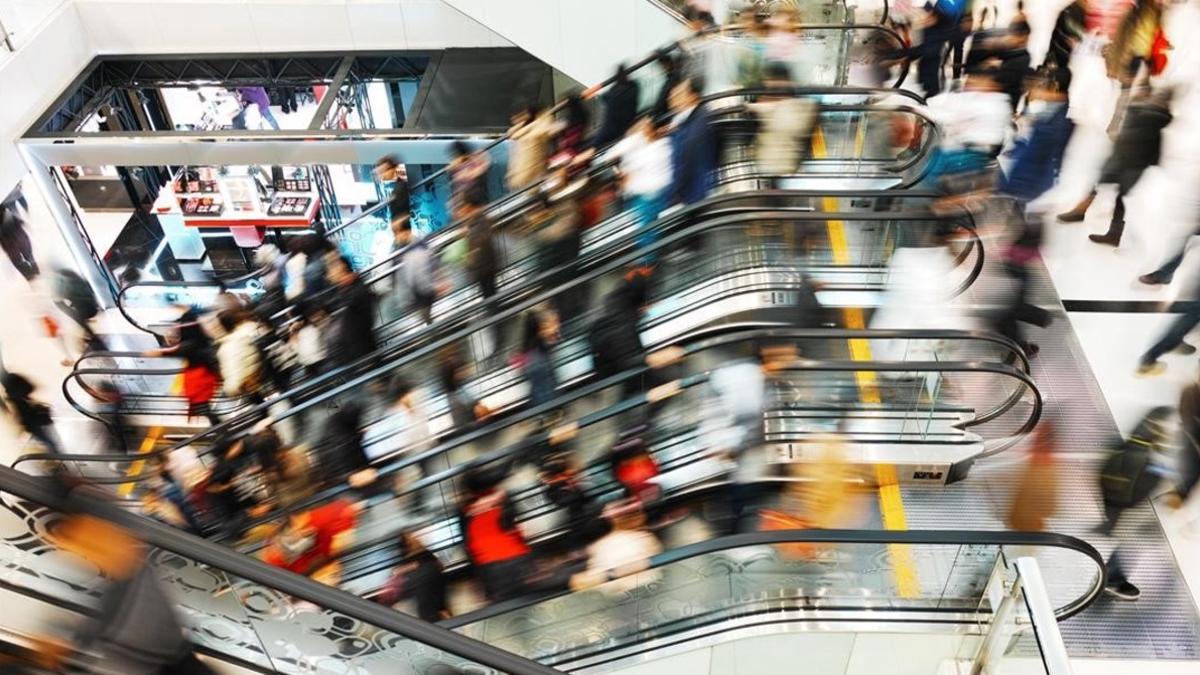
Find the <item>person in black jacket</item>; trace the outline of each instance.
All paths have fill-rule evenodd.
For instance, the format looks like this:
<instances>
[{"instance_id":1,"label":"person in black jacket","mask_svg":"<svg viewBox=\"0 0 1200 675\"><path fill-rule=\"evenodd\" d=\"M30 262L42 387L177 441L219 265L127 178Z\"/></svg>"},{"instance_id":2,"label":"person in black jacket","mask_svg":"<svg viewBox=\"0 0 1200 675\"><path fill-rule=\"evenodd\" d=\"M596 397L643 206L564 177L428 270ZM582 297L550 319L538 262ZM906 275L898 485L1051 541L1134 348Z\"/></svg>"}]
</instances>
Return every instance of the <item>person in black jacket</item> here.
<instances>
[{"instance_id":1,"label":"person in black jacket","mask_svg":"<svg viewBox=\"0 0 1200 675\"><path fill-rule=\"evenodd\" d=\"M640 90L639 84L631 79L624 64L619 64L613 82L600 96L603 109L602 121L591 145L598 150L622 138L629 129L637 115Z\"/></svg>"},{"instance_id":2,"label":"person in black jacket","mask_svg":"<svg viewBox=\"0 0 1200 675\"><path fill-rule=\"evenodd\" d=\"M588 340L593 362L593 371L601 380L644 364L651 368L640 377L627 378L622 385L622 399L632 396L664 383L656 371L678 361L684 353L680 347L670 347L648 354L641 340L639 327L641 316L649 306L649 277L634 271L623 285L614 290L607 299L603 314L589 327Z\"/></svg>"},{"instance_id":3,"label":"person in black jacket","mask_svg":"<svg viewBox=\"0 0 1200 675\"><path fill-rule=\"evenodd\" d=\"M335 342L339 359L344 364L354 363L373 353L378 348L374 333L375 299L368 287L363 283L346 258L339 256L329 256L327 263L328 281L336 287Z\"/></svg>"},{"instance_id":4,"label":"person in black jacket","mask_svg":"<svg viewBox=\"0 0 1200 675\"><path fill-rule=\"evenodd\" d=\"M1089 239L1094 242L1119 247L1125 224L1125 210L1124 197L1137 184L1145 170L1160 161L1163 130L1172 120L1170 109L1171 90L1163 89L1148 94L1130 104L1119 132L1112 152L1101 172L1100 184L1116 184L1118 191L1110 225L1105 234L1090 234ZM1071 210L1058 216L1061 222L1082 222L1096 194L1095 189L1085 200Z\"/></svg>"},{"instance_id":5,"label":"person in black jacket","mask_svg":"<svg viewBox=\"0 0 1200 675\"><path fill-rule=\"evenodd\" d=\"M1106 519L1097 530L1102 535L1113 536L1122 515L1126 510L1149 500L1164 477L1170 474L1162 449L1169 444L1169 423L1175 412L1166 406L1153 409L1147 414L1130 435L1107 459L1100 471L1100 485ZM1106 564L1107 572L1105 592L1123 600L1137 600L1141 591L1127 579L1122 553L1122 545L1120 541Z\"/></svg>"},{"instance_id":6,"label":"person in black jacket","mask_svg":"<svg viewBox=\"0 0 1200 675\"><path fill-rule=\"evenodd\" d=\"M651 114L656 120L666 120L670 113L670 96L672 91L682 79L683 69L679 58L667 51L661 51L656 54L656 62L663 72L664 80Z\"/></svg>"},{"instance_id":7,"label":"person in black jacket","mask_svg":"<svg viewBox=\"0 0 1200 675\"><path fill-rule=\"evenodd\" d=\"M476 198L468 195L460 212L467 236L467 269L473 281L477 284L482 300L485 316L489 317L495 312L495 305L492 300L497 293L497 277L501 263L500 254L495 242L492 222L483 208L483 203ZM499 349L499 327L493 326L490 332L494 351Z\"/></svg>"},{"instance_id":8,"label":"person in black jacket","mask_svg":"<svg viewBox=\"0 0 1200 675\"><path fill-rule=\"evenodd\" d=\"M10 409L23 429L44 446L50 453L59 454L61 449L57 434L54 429L49 406L33 397L36 386L24 376L11 372L6 372L1 379Z\"/></svg>"},{"instance_id":9,"label":"person in black jacket","mask_svg":"<svg viewBox=\"0 0 1200 675\"><path fill-rule=\"evenodd\" d=\"M411 209L410 202L410 192L406 168L401 164L396 156L388 154L378 160L375 169L376 176L381 182L392 183L393 187L388 203L390 221L394 221L409 215Z\"/></svg>"},{"instance_id":10,"label":"person in black jacket","mask_svg":"<svg viewBox=\"0 0 1200 675\"><path fill-rule=\"evenodd\" d=\"M450 613L444 567L438 558L424 546L412 532L401 532L398 550L403 562L394 571L384 590L375 600L381 604L392 605L409 598L415 598L417 615L422 621L435 622L449 618Z\"/></svg>"},{"instance_id":11,"label":"person in black jacket","mask_svg":"<svg viewBox=\"0 0 1200 675\"><path fill-rule=\"evenodd\" d=\"M345 480L352 475L370 467L370 462L364 447L362 425L363 405L356 401L350 401L332 414L326 419L318 453L319 463L319 472L325 476L327 484L334 484Z\"/></svg>"}]
</instances>

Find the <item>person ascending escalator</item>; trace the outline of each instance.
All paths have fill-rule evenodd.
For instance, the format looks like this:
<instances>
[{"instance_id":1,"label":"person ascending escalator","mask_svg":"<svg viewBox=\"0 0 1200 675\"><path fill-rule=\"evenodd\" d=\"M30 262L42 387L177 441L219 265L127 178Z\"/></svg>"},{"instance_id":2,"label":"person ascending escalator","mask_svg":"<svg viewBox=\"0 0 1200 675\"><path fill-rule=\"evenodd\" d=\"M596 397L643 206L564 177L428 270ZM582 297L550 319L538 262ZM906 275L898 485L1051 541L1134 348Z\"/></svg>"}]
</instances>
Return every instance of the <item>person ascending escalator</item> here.
<instances>
[{"instance_id":1,"label":"person ascending escalator","mask_svg":"<svg viewBox=\"0 0 1200 675\"><path fill-rule=\"evenodd\" d=\"M503 471L497 467L479 467L467 474L466 484L469 495L460 508L458 520L467 555L482 585L487 598L494 602L518 596L525 590L533 552L516 520L516 509L510 494L502 487Z\"/></svg>"},{"instance_id":2,"label":"person ascending escalator","mask_svg":"<svg viewBox=\"0 0 1200 675\"><path fill-rule=\"evenodd\" d=\"M598 378L603 379L645 364L651 368L640 376L626 379L622 384L622 399L637 394L664 383L664 379L657 371L677 362L684 354L682 347L672 346L648 354L641 340L639 327L642 315L648 310L650 280L646 275L635 271L607 298L603 314L589 327L588 340L593 362L593 371Z\"/></svg>"}]
</instances>

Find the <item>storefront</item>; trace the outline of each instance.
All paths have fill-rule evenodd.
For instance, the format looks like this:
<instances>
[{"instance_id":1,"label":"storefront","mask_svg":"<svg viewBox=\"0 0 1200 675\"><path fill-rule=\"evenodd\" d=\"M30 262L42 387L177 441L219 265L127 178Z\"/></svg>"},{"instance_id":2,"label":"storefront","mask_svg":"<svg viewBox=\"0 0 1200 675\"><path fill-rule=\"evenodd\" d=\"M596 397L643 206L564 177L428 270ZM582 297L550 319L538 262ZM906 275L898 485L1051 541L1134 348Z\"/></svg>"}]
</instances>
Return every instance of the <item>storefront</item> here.
<instances>
[{"instance_id":1,"label":"storefront","mask_svg":"<svg viewBox=\"0 0 1200 675\"><path fill-rule=\"evenodd\" d=\"M469 49L422 53L129 58L100 56L21 139L21 150L33 176L50 202L58 225L78 265L105 304L133 279L175 281L236 277L254 269L256 252L267 243L283 250L291 236L338 231L337 244L357 263L369 261L390 244L386 203L393 187L373 171L379 157L397 157L408 177L415 227L432 232L446 225L450 183L443 170L458 140L475 149L489 146L506 128L510 110L498 109L496 101L522 100L545 104L553 102L555 77L548 67L517 49ZM488 180L500 191L506 160L504 144L488 149L493 165Z\"/></svg>"}]
</instances>

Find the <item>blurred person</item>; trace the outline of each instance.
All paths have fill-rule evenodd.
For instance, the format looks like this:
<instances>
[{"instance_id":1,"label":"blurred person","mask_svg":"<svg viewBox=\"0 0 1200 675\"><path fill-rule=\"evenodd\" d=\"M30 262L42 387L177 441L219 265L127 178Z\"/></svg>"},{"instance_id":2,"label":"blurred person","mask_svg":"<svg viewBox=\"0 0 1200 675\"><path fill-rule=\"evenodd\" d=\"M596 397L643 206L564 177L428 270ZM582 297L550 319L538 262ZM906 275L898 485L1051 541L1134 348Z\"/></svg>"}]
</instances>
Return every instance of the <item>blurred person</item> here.
<instances>
[{"instance_id":1,"label":"blurred person","mask_svg":"<svg viewBox=\"0 0 1200 675\"><path fill-rule=\"evenodd\" d=\"M1047 522L1058 510L1059 474L1057 452L1058 440L1056 428L1050 420L1043 420L1031 433L1027 460L1005 519L1005 524L1009 529L1025 532L1045 532Z\"/></svg>"},{"instance_id":2,"label":"blurred person","mask_svg":"<svg viewBox=\"0 0 1200 675\"><path fill-rule=\"evenodd\" d=\"M1011 122L1012 112L1008 97L1000 88L995 71L984 69L970 69L963 90L940 95L928 100L928 113L942 128L942 138L929 177L947 197L935 204L935 209L962 203L966 200L990 189L995 158L1003 145Z\"/></svg>"},{"instance_id":3,"label":"blurred person","mask_svg":"<svg viewBox=\"0 0 1200 675\"><path fill-rule=\"evenodd\" d=\"M497 291L497 279L502 261L494 236L494 224L480 203L468 200L460 212L466 234L467 246L466 269L471 279L478 287L485 316L490 317L495 311L494 297ZM489 331L492 342L490 351L494 354L499 353L500 343L500 334L498 325L493 325Z\"/></svg>"},{"instance_id":4,"label":"blurred person","mask_svg":"<svg viewBox=\"0 0 1200 675\"><path fill-rule=\"evenodd\" d=\"M468 493L458 512L459 528L468 557L489 601L496 602L517 597L524 592L533 556L532 551L517 521L516 509L510 494L501 487L503 472L495 467L477 467L468 472L465 482Z\"/></svg>"},{"instance_id":5,"label":"blurred person","mask_svg":"<svg viewBox=\"0 0 1200 675\"><path fill-rule=\"evenodd\" d=\"M664 551L661 541L648 528L641 502L637 498L629 497L612 501L603 508L602 516L611 526L607 533L588 545L586 568L570 577L570 588L576 592L604 584L604 592L612 595L622 595L656 583L661 576L661 572L656 570L645 572L650 566L651 559Z\"/></svg>"},{"instance_id":6,"label":"blurred person","mask_svg":"<svg viewBox=\"0 0 1200 675\"><path fill-rule=\"evenodd\" d=\"M539 469L538 480L549 502L566 514L565 528L568 533L567 539L572 548L584 546L598 536L603 530L597 527L597 517L600 511L587 491L582 477L572 454L567 451L552 451L543 456Z\"/></svg>"},{"instance_id":7,"label":"blurred person","mask_svg":"<svg viewBox=\"0 0 1200 675\"><path fill-rule=\"evenodd\" d=\"M206 531L201 518L195 507L185 494L179 482L165 463L160 463L157 470L158 478L158 484L153 488L153 492L161 499L172 505L179 512L186 524L186 529L197 534L202 534Z\"/></svg>"},{"instance_id":8,"label":"blurred person","mask_svg":"<svg viewBox=\"0 0 1200 675\"><path fill-rule=\"evenodd\" d=\"M1029 263L1040 258L1044 212L1030 212L1029 203L1036 200L1056 184L1067 145L1074 131L1074 124L1068 116L1069 102L1070 70L1047 71L1037 80L1029 94L1029 103L1021 119L1024 133L1019 134L1009 151L1011 162L1007 171L1002 174L998 187L1001 194L1011 199L1013 218L1016 224L1017 235L1004 254L1006 272L1016 283L1011 302L1000 314L997 321L999 331L1022 346L1030 358L1039 352L1038 345L1024 340L1018 322L1026 322L1044 326L1051 320L1048 313L1028 302L1029 278Z\"/></svg>"},{"instance_id":9,"label":"blurred person","mask_svg":"<svg viewBox=\"0 0 1200 675\"><path fill-rule=\"evenodd\" d=\"M652 245L656 239L652 224L666 207L673 176L673 153L671 141L649 116L643 116L635 122L627 135L610 150L610 156L617 158L623 194L627 204L634 212L639 228L637 247L644 248Z\"/></svg>"},{"instance_id":10,"label":"blurred person","mask_svg":"<svg viewBox=\"0 0 1200 675\"><path fill-rule=\"evenodd\" d=\"M1172 321L1160 337L1140 358L1136 374L1143 376L1157 376L1166 371L1166 365L1159 360L1164 355L1174 350L1190 355L1197 350L1194 346L1184 342L1184 338L1200 323L1200 296L1195 296L1175 301L1182 311ZM1191 293L1196 293L1199 289L1194 287Z\"/></svg>"},{"instance_id":11,"label":"blurred person","mask_svg":"<svg viewBox=\"0 0 1200 675\"><path fill-rule=\"evenodd\" d=\"M528 407L536 408L551 401L556 397L559 382L555 370L552 349L559 339L559 324L558 315L551 308L543 306L526 312L523 319L523 334L521 348L516 360L529 387Z\"/></svg>"},{"instance_id":12,"label":"blurred person","mask_svg":"<svg viewBox=\"0 0 1200 675\"><path fill-rule=\"evenodd\" d=\"M651 113L656 120L667 120L672 111L671 100L672 92L684 77L682 65L679 57L668 51L661 50L655 56L656 62L663 74L663 83Z\"/></svg>"},{"instance_id":13,"label":"blurred person","mask_svg":"<svg viewBox=\"0 0 1200 675\"><path fill-rule=\"evenodd\" d=\"M337 359L344 365L355 363L374 353L378 347L374 331L375 317L375 296L353 269L348 259L337 255L330 255L327 270L328 280L337 289L336 308L332 316L333 344L337 345Z\"/></svg>"},{"instance_id":14,"label":"blurred person","mask_svg":"<svg viewBox=\"0 0 1200 675\"><path fill-rule=\"evenodd\" d=\"M590 121L590 114L584 104L580 92L571 92L564 99L559 113L561 118L554 134L554 155L550 161L550 167L567 164L586 149L588 132Z\"/></svg>"},{"instance_id":15,"label":"blurred person","mask_svg":"<svg viewBox=\"0 0 1200 675\"><path fill-rule=\"evenodd\" d=\"M674 364L683 356L683 349L674 345L649 354L643 345L640 333L641 316L647 311L649 303L649 281L645 275L635 273L620 286L612 291L606 299L603 311L588 329L588 343L592 357L593 371L598 379L604 379L643 365L651 368L643 376L629 378L623 383L620 397L624 399L663 384L663 378L656 371Z\"/></svg>"},{"instance_id":16,"label":"blurred person","mask_svg":"<svg viewBox=\"0 0 1200 675\"><path fill-rule=\"evenodd\" d=\"M961 4L960 15L954 32L948 42L948 50L946 55L952 62L952 78L957 82L964 74L964 52L966 40L971 37L975 29L973 11L974 0L964 0ZM1018 0L1017 7L1017 14L1022 16L1022 1ZM986 8L983 15L986 19Z\"/></svg>"},{"instance_id":17,"label":"blurred person","mask_svg":"<svg viewBox=\"0 0 1200 675\"><path fill-rule=\"evenodd\" d=\"M1097 530L1101 534L1119 539L1116 547L1106 563L1107 574L1104 591L1108 594L1123 600L1137 600L1141 593L1137 586L1130 582L1122 553L1125 545L1117 531L1122 515L1129 509L1145 503L1153 497L1163 479L1171 475L1168 456L1163 450L1171 444L1169 424L1174 413L1169 407L1159 407L1150 411L1139 423L1130 436L1112 451L1100 470L1099 481L1106 519Z\"/></svg>"},{"instance_id":18,"label":"blurred person","mask_svg":"<svg viewBox=\"0 0 1200 675\"><path fill-rule=\"evenodd\" d=\"M274 130L280 130L280 125L271 111L270 98L267 91L264 87L239 87L236 91L242 106L241 111L233 118L233 129L246 129L246 114L252 105L257 108L260 118Z\"/></svg>"},{"instance_id":19,"label":"blurred person","mask_svg":"<svg viewBox=\"0 0 1200 675\"><path fill-rule=\"evenodd\" d=\"M328 254L334 251L334 247L318 234L304 235L302 245L304 253L303 286L303 293L300 298L310 302L322 302L326 300L327 290L331 287L328 279L326 259Z\"/></svg>"},{"instance_id":20,"label":"blurred person","mask_svg":"<svg viewBox=\"0 0 1200 675\"><path fill-rule=\"evenodd\" d=\"M401 563L393 572L376 601L383 605L393 606L405 600L414 599L417 617L426 622L437 622L451 617L444 566L434 553L430 552L412 531L402 531L399 536L398 551Z\"/></svg>"},{"instance_id":21,"label":"blurred person","mask_svg":"<svg viewBox=\"0 0 1200 675\"><path fill-rule=\"evenodd\" d=\"M457 216L460 209L468 202L481 205L486 204L488 199L487 176L492 162L486 150L472 150L464 140L454 140L451 145L451 160L447 167L451 180L450 212Z\"/></svg>"},{"instance_id":22,"label":"blurred person","mask_svg":"<svg viewBox=\"0 0 1200 675\"><path fill-rule=\"evenodd\" d=\"M374 484L378 474L372 466L364 446L363 417L363 404L352 399L326 418L320 442L317 447L317 465L327 487L346 481L355 489L364 489Z\"/></svg>"},{"instance_id":23,"label":"blurred person","mask_svg":"<svg viewBox=\"0 0 1200 675\"><path fill-rule=\"evenodd\" d=\"M766 66L764 87L771 92L746 105L759 121L759 129L755 141L755 158L760 171L772 175L770 179L772 190L780 185L780 177L796 173L802 160L807 154L810 138L818 116L818 104L810 99L793 96L791 92L792 83L788 69L779 63L770 63Z\"/></svg>"},{"instance_id":24,"label":"blurred person","mask_svg":"<svg viewBox=\"0 0 1200 675\"><path fill-rule=\"evenodd\" d=\"M175 344L147 352L147 356L173 356L183 359L182 392L188 403L188 416L203 415L214 425L222 423L212 408L212 401L220 382L221 371L216 348L212 340L199 323L199 311L193 307L187 309L177 321L171 338Z\"/></svg>"},{"instance_id":25,"label":"blurred person","mask_svg":"<svg viewBox=\"0 0 1200 675\"><path fill-rule=\"evenodd\" d=\"M458 434L470 430L480 421L485 419L491 415L491 411L487 406L472 395L465 386L469 371L469 367L458 352L455 350L451 352L443 352L439 358L439 380L447 400L453 428L451 434Z\"/></svg>"},{"instance_id":26,"label":"blurred person","mask_svg":"<svg viewBox=\"0 0 1200 675\"><path fill-rule=\"evenodd\" d=\"M926 99L936 96L942 92L942 72L943 54L948 43L957 35L966 4L965 0L930 0L923 5L924 12L920 19L922 29L922 42L911 50L917 59L918 82Z\"/></svg>"},{"instance_id":27,"label":"blurred person","mask_svg":"<svg viewBox=\"0 0 1200 675\"><path fill-rule=\"evenodd\" d=\"M40 275L40 269L32 251L32 244L25 227L26 223L16 199L9 201L5 201L0 207L0 246L14 267L28 281L32 281Z\"/></svg>"},{"instance_id":28,"label":"blurred person","mask_svg":"<svg viewBox=\"0 0 1200 675\"><path fill-rule=\"evenodd\" d=\"M104 423L108 431L114 449L121 452L128 452L130 435L126 417L126 399L123 393L110 378L97 383L94 389L94 396L101 405L99 410L105 418Z\"/></svg>"},{"instance_id":29,"label":"blurred person","mask_svg":"<svg viewBox=\"0 0 1200 675\"><path fill-rule=\"evenodd\" d=\"M681 82L672 90L670 100L673 117L671 137L672 157L672 185L668 203L690 205L705 199L715 185L718 148L716 134L711 124L711 117L707 107L701 103L700 87L695 79L689 79Z\"/></svg>"},{"instance_id":30,"label":"blurred person","mask_svg":"<svg viewBox=\"0 0 1200 675\"><path fill-rule=\"evenodd\" d=\"M91 322L100 312L100 306L88 282L75 272L65 268L55 269L54 288L54 304L81 329L83 336L82 353L95 349L104 350L104 343L91 327Z\"/></svg>"},{"instance_id":31,"label":"blurred person","mask_svg":"<svg viewBox=\"0 0 1200 675\"><path fill-rule=\"evenodd\" d=\"M385 188L390 183L392 187L388 202L389 219L394 220L400 217L409 215L411 210L410 190L408 182L407 170L396 155L389 154L382 157L377 161L375 168L376 178L383 183Z\"/></svg>"},{"instance_id":32,"label":"blurred person","mask_svg":"<svg viewBox=\"0 0 1200 675\"><path fill-rule=\"evenodd\" d=\"M262 401L259 389L263 380L262 358L257 345L261 332L259 324L244 310L222 312L217 318L225 334L217 341L217 354L225 395L232 397L248 396Z\"/></svg>"},{"instance_id":33,"label":"blurred person","mask_svg":"<svg viewBox=\"0 0 1200 675\"><path fill-rule=\"evenodd\" d=\"M1112 43L1105 54L1106 67L1109 78L1119 81L1127 89L1137 78L1142 66L1150 64L1156 40L1161 33L1164 14L1164 0L1137 0L1132 9L1126 12L1118 27Z\"/></svg>"},{"instance_id":34,"label":"blurred person","mask_svg":"<svg viewBox=\"0 0 1200 675\"><path fill-rule=\"evenodd\" d=\"M511 146L507 172L507 182L510 190L514 191L531 186L544 176L548 165L551 148L551 136L554 126L551 115L536 105L531 105L515 113L511 119L512 125L509 130Z\"/></svg>"},{"instance_id":35,"label":"blurred person","mask_svg":"<svg viewBox=\"0 0 1200 675\"><path fill-rule=\"evenodd\" d=\"M640 85L630 77L624 63L618 65L613 81L600 95L602 110L601 124L594 137L591 144L593 148L602 149L624 137L637 116L640 91ZM584 93L585 98L589 98L597 93L593 88Z\"/></svg>"},{"instance_id":36,"label":"blurred person","mask_svg":"<svg viewBox=\"0 0 1200 675\"><path fill-rule=\"evenodd\" d=\"M1019 103L1025 92L1025 84L1032 71L1030 54L1028 50L1030 27L1026 21L1015 21L991 41L991 49L987 59L995 61L996 79L1001 90L1009 96L1010 108L1015 111L1019 108Z\"/></svg>"},{"instance_id":37,"label":"blurred person","mask_svg":"<svg viewBox=\"0 0 1200 675\"><path fill-rule=\"evenodd\" d=\"M324 371L327 354L323 333L328 329L328 316L322 309L309 306L302 306L294 322L289 327L289 343L296 356L302 375L306 379L314 377Z\"/></svg>"},{"instance_id":38,"label":"blurred person","mask_svg":"<svg viewBox=\"0 0 1200 675\"><path fill-rule=\"evenodd\" d=\"M424 392L403 375L396 375L389 384L387 396L389 404L384 416L380 422L371 426L367 431L364 440L365 445L372 447L378 453L403 456L419 456L434 446L435 439L429 427L429 418L426 408ZM394 489L398 491L436 471L430 460L424 460L418 465L411 465L402 470L394 484ZM412 500L413 511L420 512L425 508L424 500L414 493Z\"/></svg>"},{"instance_id":39,"label":"blurred person","mask_svg":"<svg viewBox=\"0 0 1200 675\"><path fill-rule=\"evenodd\" d=\"M0 377L9 409L23 430L28 433L52 454L62 454L61 443L53 425L50 406L34 397L36 386L24 376L8 370Z\"/></svg>"},{"instance_id":40,"label":"blurred person","mask_svg":"<svg viewBox=\"0 0 1200 675\"><path fill-rule=\"evenodd\" d=\"M732 468L727 496L730 532L736 532L749 507L759 496L758 483L768 474L769 458L764 443L763 430L768 374L776 371L768 367L766 356L772 351L765 348L757 351L754 359L729 361L710 372L701 409L700 435L704 447L713 455L724 458Z\"/></svg>"},{"instance_id":41,"label":"blurred person","mask_svg":"<svg viewBox=\"0 0 1200 675\"><path fill-rule=\"evenodd\" d=\"M275 458L276 474L275 497L281 507L288 508L315 494L317 487L312 476L312 468L309 461L307 450L301 446L280 445L277 449Z\"/></svg>"},{"instance_id":42,"label":"blurred person","mask_svg":"<svg viewBox=\"0 0 1200 675\"><path fill-rule=\"evenodd\" d=\"M1180 418L1182 441L1176 465L1178 469L1174 488L1164 496L1164 502L1171 508L1180 508L1187 502L1200 482L1200 381L1194 380L1182 390L1178 408Z\"/></svg>"},{"instance_id":43,"label":"blurred person","mask_svg":"<svg viewBox=\"0 0 1200 675\"><path fill-rule=\"evenodd\" d=\"M439 282L439 267L437 254L431 250L424 239L415 236L410 218L404 218L392 223L394 241L393 250L403 251L397 261L400 265L393 274L397 286L407 293L408 300L419 313L426 324L432 323L432 308L438 294Z\"/></svg>"},{"instance_id":44,"label":"blurred person","mask_svg":"<svg viewBox=\"0 0 1200 675\"><path fill-rule=\"evenodd\" d=\"M323 576L336 575L336 571L327 568L335 566L337 556L350 542L361 506L346 499L335 499L327 503L307 510L289 514L278 531L268 542L262 555L265 563L305 576Z\"/></svg>"},{"instance_id":45,"label":"blurred person","mask_svg":"<svg viewBox=\"0 0 1200 675\"><path fill-rule=\"evenodd\" d=\"M1050 66L1061 71L1069 70L1072 55L1088 33L1087 20L1089 0L1074 0L1060 11L1056 18L1055 24L1053 28L1045 63Z\"/></svg>"},{"instance_id":46,"label":"blurred person","mask_svg":"<svg viewBox=\"0 0 1200 675\"><path fill-rule=\"evenodd\" d=\"M1165 89L1151 92L1132 101L1127 110L1111 154L1102 168L1098 186L1110 184L1117 186L1116 198L1108 230L1103 234L1090 234L1089 239L1094 242L1118 247L1124 231L1125 221L1125 197L1140 180L1146 169L1159 163L1161 157L1163 130L1173 119L1170 110L1171 92ZM1057 216L1061 222L1082 222L1096 195L1096 187L1092 192L1074 208Z\"/></svg>"},{"instance_id":47,"label":"blurred person","mask_svg":"<svg viewBox=\"0 0 1200 675\"><path fill-rule=\"evenodd\" d=\"M622 487L626 494L637 499L644 504L652 504L658 500L662 493L662 489L657 480L661 473L661 468L652 453L646 438L650 431L650 427L644 423L639 423L620 430L609 454L609 465L612 475Z\"/></svg>"},{"instance_id":48,"label":"blurred person","mask_svg":"<svg viewBox=\"0 0 1200 675\"><path fill-rule=\"evenodd\" d=\"M764 80L770 80L773 66L775 71L775 78L779 79L779 73L787 73L786 80L790 82L793 64L801 47L801 39L797 32L798 18L794 7L784 5L777 8L766 20L767 33L765 38L764 63ZM769 87L769 82L763 82Z\"/></svg>"},{"instance_id":49,"label":"blurred person","mask_svg":"<svg viewBox=\"0 0 1200 675\"><path fill-rule=\"evenodd\" d=\"M82 623L74 628L73 644L83 658L85 671L99 675L198 675L213 672L196 658L194 647L185 636L184 625L174 608L176 604L162 588L157 571L149 561L147 548L133 532L92 514L89 503L70 496L72 505L54 525L52 535L53 543L95 565L105 580L96 605L98 612L86 615ZM61 647L55 646L48 650L51 655L62 654Z\"/></svg>"},{"instance_id":50,"label":"blurred person","mask_svg":"<svg viewBox=\"0 0 1200 675\"><path fill-rule=\"evenodd\" d=\"M546 275L542 282L542 288L555 288L576 279L576 263L582 244L583 215L581 206L577 198L572 196L552 207L547 196L539 200L526 219L537 247L536 258L539 275ZM581 310L586 291L584 287L578 286L555 296L551 301L558 310L560 315L570 316Z\"/></svg>"}]
</instances>

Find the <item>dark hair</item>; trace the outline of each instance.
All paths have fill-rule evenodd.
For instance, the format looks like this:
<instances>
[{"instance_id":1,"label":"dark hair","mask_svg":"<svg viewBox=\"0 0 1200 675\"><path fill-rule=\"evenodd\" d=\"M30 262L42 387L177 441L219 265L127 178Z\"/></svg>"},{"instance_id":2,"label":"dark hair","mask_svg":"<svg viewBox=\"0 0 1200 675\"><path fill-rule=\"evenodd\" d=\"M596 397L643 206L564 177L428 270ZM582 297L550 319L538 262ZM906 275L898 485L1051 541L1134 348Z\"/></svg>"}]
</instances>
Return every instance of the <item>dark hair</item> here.
<instances>
[{"instance_id":1,"label":"dark hair","mask_svg":"<svg viewBox=\"0 0 1200 675\"><path fill-rule=\"evenodd\" d=\"M791 81L791 72L786 64L776 61L770 61L764 66L763 75L765 80L782 80Z\"/></svg>"},{"instance_id":2,"label":"dark hair","mask_svg":"<svg viewBox=\"0 0 1200 675\"><path fill-rule=\"evenodd\" d=\"M223 311L218 314L218 321L223 330L227 333L232 332L242 321L242 316L239 312L233 311Z\"/></svg>"},{"instance_id":3,"label":"dark hair","mask_svg":"<svg viewBox=\"0 0 1200 675\"><path fill-rule=\"evenodd\" d=\"M376 163L377 167L383 166L389 168L393 168L398 167L400 163L398 157L393 154L387 154L378 159Z\"/></svg>"},{"instance_id":4,"label":"dark hair","mask_svg":"<svg viewBox=\"0 0 1200 675\"><path fill-rule=\"evenodd\" d=\"M339 254L334 256L331 262L335 265L342 265L347 273L351 273L355 272L352 262L344 255Z\"/></svg>"},{"instance_id":5,"label":"dark hair","mask_svg":"<svg viewBox=\"0 0 1200 675\"><path fill-rule=\"evenodd\" d=\"M454 158L469 156L471 153L470 147L461 139L457 139L451 142L451 153Z\"/></svg>"},{"instance_id":6,"label":"dark hair","mask_svg":"<svg viewBox=\"0 0 1200 675\"><path fill-rule=\"evenodd\" d=\"M695 76L691 77L688 77L681 80L680 84L684 85L690 93L700 96L704 89L704 82L702 78Z\"/></svg>"},{"instance_id":7,"label":"dark hair","mask_svg":"<svg viewBox=\"0 0 1200 675\"><path fill-rule=\"evenodd\" d=\"M678 65L676 58L669 52L665 50L658 50L655 55L655 60L667 73L675 71Z\"/></svg>"},{"instance_id":8,"label":"dark hair","mask_svg":"<svg viewBox=\"0 0 1200 675\"><path fill-rule=\"evenodd\" d=\"M455 353L450 353L443 357L439 365L439 379L444 392L448 394L459 390L458 372L464 363L460 356Z\"/></svg>"},{"instance_id":9,"label":"dark hair","mask_svg":"<svg viewBox=\"0 0 1200 675\"><path fill-rule=\"evenodd\" d=\"M4 390L10 399L17 400L22 400L28 398L33 392L36 389L32 382L20 374L9 372L4 374L2 381Z\"/></svg>"},{"instance_id":10,"label":"dark hair","mask_svg":"<svg viewBox=\"0 0 1200 675\"><path fill-rule=\"evenodd\" d=\"M614 75L614 83L623 84L629 81L629 72L625 63L619 63Z\"/></svg>"},{"instance_id":11,"label":"dark hair","mask_svg":"<svg viewBox=\"0 0 1200 675\"><path fill-rule=\"evenodd\" d=\"M627 308L634 309L638 309L644 306L649 300L649 279L643 274L635 274L625 282L624 286L620 288L622 298L625 303Z\"/></svg>"},{"instance_id":12,"label":"dark hair","mask_svg":"<svg viewBox=\"0 0 1200 675\"><path fill-rule=\"evenodd\" d=\"M397 375L390 382L388 391L390 399L394 401L404 397L413 391L414 387L409 379L402 375Z\"/></svg>"},{"instance_id":13,"label":"dark hair","mask_svg":"<svg viewBox=\"0 0 1200 675\"><path fill-rule=\"evenodd\" d=\"M530 310L525 313L523 321L522 354L535 349L545 352L549 349L540 333L543 321L543 318L540 312L536 310Z\"/></svg>"},{"instance_id":14,"label":"dark hair","mask_svg":"<svg viewBox=\"0 0 1200 675\"><path fill-rule=\"evenodd\" d=\"M587 126L590 116L583 104L581 96L578 91L573 91L565 96L563 110L568 126Z\"/></svg>"},{"instance_id":15,"label":"dark hair","mask_svg":"<svg viewBox=\"0 0 1200 675\"><path fill-rule=\"evenodd\" d=\"M410 218L401 218L391 221L400 231L410 232L414 229Z\"/></svg>"}]
</instances>

